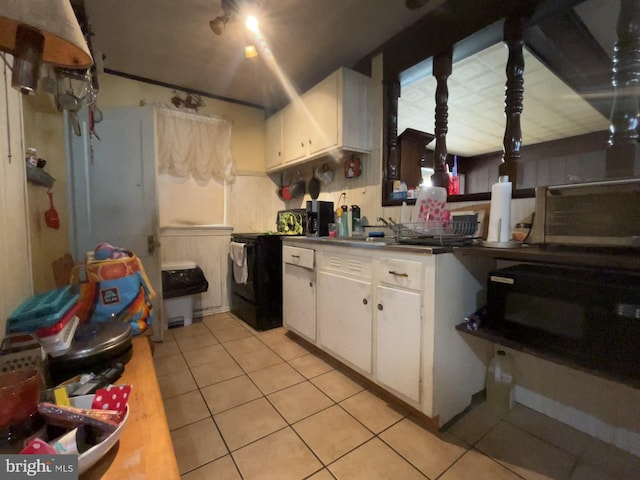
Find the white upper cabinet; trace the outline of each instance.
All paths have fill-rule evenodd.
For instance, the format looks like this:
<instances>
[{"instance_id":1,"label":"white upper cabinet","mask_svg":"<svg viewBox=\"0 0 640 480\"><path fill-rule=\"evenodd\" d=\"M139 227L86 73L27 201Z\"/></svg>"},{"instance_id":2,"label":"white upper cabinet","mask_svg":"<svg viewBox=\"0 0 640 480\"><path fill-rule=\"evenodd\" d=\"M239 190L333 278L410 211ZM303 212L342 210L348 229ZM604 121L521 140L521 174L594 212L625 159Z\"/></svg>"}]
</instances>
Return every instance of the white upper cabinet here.
<instances>
[{"instance_id":1,"label":"white upper cabinet","mask_svg":"<svg viewBox=\"0 0 640 480\"><path fill-rule=\"evenodd\" d=\"M265 157L265 166L266 170L270 170L281 165L283 161L282 127L282 112L278 112L267 119L265 126L265 135L266 139L265 144L266 148Z\"/></svg>"},{"instance_id":2,"label":"white upper cabinet","mask_svg":"<svg viewBox=\"0 0 640 480\"><path fill-rule=\"evenodd\" d=\"M344 150L363 153L370 152L372 144L372 85L369 77L347 69L341 68L323 80L307 92L267 120L266 130L266 171L273 171L287 167L293 164L321 157L333 151ZM281 132L276 128L279 116L281 121ZM278 144L282 148L275 148Z\"/></svg>"}]
</instances>

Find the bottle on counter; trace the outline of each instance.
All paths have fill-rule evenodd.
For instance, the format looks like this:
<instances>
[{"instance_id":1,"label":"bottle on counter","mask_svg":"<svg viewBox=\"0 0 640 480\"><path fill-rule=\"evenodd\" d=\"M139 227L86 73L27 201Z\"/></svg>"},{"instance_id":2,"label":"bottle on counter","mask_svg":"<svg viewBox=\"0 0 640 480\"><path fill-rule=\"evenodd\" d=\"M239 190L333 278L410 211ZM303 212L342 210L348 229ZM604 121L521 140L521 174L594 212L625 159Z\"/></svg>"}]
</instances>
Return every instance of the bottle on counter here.
<instances>
[{"instance_id":1,"label":"bottle on counter","mask_svg":"<svg viewBox=\"0 0 640 480\"><path fill-rule=\"evenodd\" d=\"M458 174L457 161L457 156L454 155L454 160L452 172L450 179L451 185L451 194L456 195L460 194L460 187Z\"/></svg>"},{"instance_id":2,"label":"bottle on counter","mask_svg":"<svg viewBox=\"0 0 640 480\"><path fill-rule=\"evenodd\" d=\"M348 214L348 206L344 205L339 207L337 212L338 216L339 231L338 234L339 237L349 237Z\"/></svg>"},{"instance_id":3,"label":"bottle on counter","mask_svg":"<svg viewBox=\"0 0 640 480\"><path fill-rule=\"evenodd\" d=\"M364 233L364 230L362 226L361 213L361 208L357 205L352 205L351 208L352 217L351 222L351 232L352 236L358 236Z\"/></svg>"},{"instance_id":4,"label":"bottle on counter","mask_svg":"<svg viewBox=\"0 0 640 480\"><path fill-rule=\"evenodd\" d=\"M354 232L357 221L355 220L360 219L361 214L360 207L357 205L352 205L351 207L352 219L351 228Z\"/></svg>"},{"instance_id":5,"label":"bottle on counter","mask_svg":"<svg viewBox=\"0 0 640 480\"><path fill-rule=\"evenodd\" d=\"M486 398L487 406L493 411L498 414L504 414L508 412L513 408L514 402L514 388L515 384L513 372L513 365L511 359L506 354L505 350L498 350L488 366L486 381Z\"/></svg>"}]
</instances>

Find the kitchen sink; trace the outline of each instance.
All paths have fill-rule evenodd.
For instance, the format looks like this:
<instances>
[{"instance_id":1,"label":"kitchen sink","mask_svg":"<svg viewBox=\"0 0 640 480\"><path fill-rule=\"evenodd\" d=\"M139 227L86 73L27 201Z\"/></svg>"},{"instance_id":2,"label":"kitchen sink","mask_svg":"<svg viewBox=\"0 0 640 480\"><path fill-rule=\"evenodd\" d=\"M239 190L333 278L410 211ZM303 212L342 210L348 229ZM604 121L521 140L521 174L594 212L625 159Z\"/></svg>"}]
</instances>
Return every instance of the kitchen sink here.
<instances>
[{"instance_id":1,"label":"kitchen sink","mask_svg":"<svg viewBox=\"0 0 640 480\"><path fill-rule=\"evenodd\" d=\"M399 243L392 237L345 237L341 238L323 237L317 237L316 240L328 243L339 243L354 244L358 246L366 246L379 247L387 245L398 245Z\"/></svg>"}]
</instances>

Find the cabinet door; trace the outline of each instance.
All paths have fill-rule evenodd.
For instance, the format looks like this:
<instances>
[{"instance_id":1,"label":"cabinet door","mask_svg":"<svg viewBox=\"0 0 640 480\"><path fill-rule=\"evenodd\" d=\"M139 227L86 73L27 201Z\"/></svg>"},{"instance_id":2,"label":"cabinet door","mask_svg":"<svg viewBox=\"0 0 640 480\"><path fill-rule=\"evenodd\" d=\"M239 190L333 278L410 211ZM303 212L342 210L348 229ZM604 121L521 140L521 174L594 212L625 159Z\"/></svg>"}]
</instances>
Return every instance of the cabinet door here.
<instances>
[{"instance_id":1,"label":"cabinet door","mask_svg":"<svg viewBox=\"0 0 640 480\"><path fill-rule=\"evenodd\" d=\"M315 271L294 265L286 262L283 266L283 322L284 326L305 337L310 340L315 342L316 338L316 296Z\"/></svg>"},{"instance_id":2,"label":"cabinet door","mask_svg":"<svg viewBox=\"0 0 640 480\"><path fill-rule=\"evenodd\" d=\"M318 84L304 96L304 103L309 114L309 119L307 127L307 132L308 154L312 155L327 148L336 146L338 142L338 71Z\"/></svg>"},{"instance_id":3,"label":"cabinet door","mask_svg":"<svg viewBox=\"0 0 640 480\"><path fill-rule=\"evenodd\" d=\"M282 115L280 112L273 115L266 120L265 131L265 142L266 146L265 157L265 166L266 170L280 166L283 162L282 133Z\"/></svg>"},{"instance_id":4,"label":"cabinet door","mask_svg":"<svg viewBox=\"0 0 640 480\"><path fill-rule=\"evenodd\" d=\"M415 292L411 292L379 285L376 290L377 302L376 308L377 316L377 367L376 377L379 382L416 401L420 401L420 369L421 347L421 295Z\"/></svg>"},{"instance_id":5,"label":"cabinet door","mask_svg":"<svg viewBox=\"0 0 640 480\"><path fill-rule=\"evenodd\" d=\"M302 100L298 99L287 106L282 112L283 144L284 162L286 163L295 161L301 159L307 155L307 121L305 112L302 104Z\"/></svg>"},{"instance_id":6,"label":"cabinet door","mask_svg":"<svg viewBox=\"0 0 640 480\"><path fill-rule=\"evenodd\" d=\"M323 347L338 355L366 373L372 374L372 321L371 298L371 282L353 279L326 272L318 272L318 343Z\"/></svg>"}]
</instances>

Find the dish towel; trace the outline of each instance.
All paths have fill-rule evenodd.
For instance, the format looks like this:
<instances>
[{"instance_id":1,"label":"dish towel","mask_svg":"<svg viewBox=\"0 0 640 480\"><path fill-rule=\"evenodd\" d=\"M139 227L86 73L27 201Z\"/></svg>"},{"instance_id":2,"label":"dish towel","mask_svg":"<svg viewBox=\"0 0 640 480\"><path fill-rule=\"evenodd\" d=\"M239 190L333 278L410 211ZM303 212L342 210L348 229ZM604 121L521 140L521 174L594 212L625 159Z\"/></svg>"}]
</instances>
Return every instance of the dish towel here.
<instances>
[{"instance_id":1,"label":"dish towel","mask_svg":"<svg viewBox=\"0 0 640 480\"><path fill-rule=\"evenodd\" d=\"M229 253L232 260L234 280L239 284L246 284L248 277L247 257L244 243L234 242L230 242L229 249Z\"/></svg>"}]
</instances>

